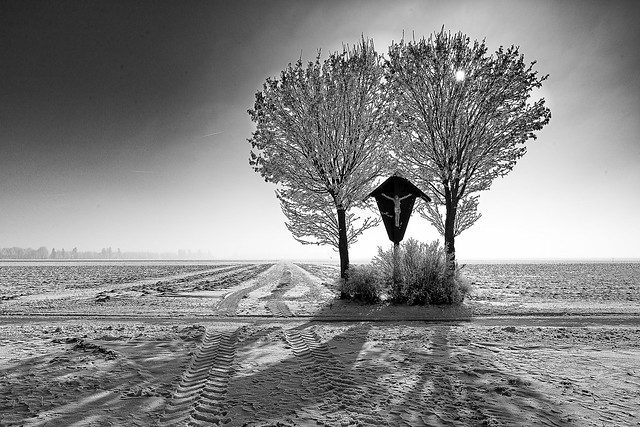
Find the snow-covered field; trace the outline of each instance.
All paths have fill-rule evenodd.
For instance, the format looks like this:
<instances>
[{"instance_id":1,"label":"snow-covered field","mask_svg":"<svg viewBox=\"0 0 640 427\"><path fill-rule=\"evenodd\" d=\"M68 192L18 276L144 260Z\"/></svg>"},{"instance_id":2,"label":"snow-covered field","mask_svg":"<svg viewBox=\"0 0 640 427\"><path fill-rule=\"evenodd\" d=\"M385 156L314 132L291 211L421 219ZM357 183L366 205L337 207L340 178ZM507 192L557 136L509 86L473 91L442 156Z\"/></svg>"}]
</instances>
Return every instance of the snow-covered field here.
<instances>
[{"instance_id":1,"label":"snow-covered field","mask_svg":"<svg viewBox=\"0 0 640 427\"><path fill-rule=\"evenodd\" d=\"M336 300L338 268L333 265L302 263L124 263L46 263L39 265L0 262L0 425L58 426L203 425L524 425L627 426L640 424L640 266L623 264L598 270L580 265L559 267L467 266L464 270L474 284L474 294L461 306L452 309L361 305Z\"/></svg>"}]
</instances>

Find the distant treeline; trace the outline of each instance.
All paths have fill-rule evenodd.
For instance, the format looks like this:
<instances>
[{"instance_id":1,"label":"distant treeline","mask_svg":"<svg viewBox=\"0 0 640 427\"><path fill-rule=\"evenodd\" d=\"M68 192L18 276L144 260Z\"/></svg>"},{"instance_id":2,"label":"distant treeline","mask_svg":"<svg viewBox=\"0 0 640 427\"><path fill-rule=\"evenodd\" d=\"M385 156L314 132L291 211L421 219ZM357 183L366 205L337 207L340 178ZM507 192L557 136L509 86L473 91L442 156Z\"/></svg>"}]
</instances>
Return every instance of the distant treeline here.
<instances>
[{"instance_id":1,"label":"distant treeline","mask_svg":"<svg viewBox=\"0 0 640 427\"><path fill-rule=\"evenodd\" d=\"M170 258L172 254L161 254L146 252L121 252L119 248L114 252L111 247L103 248L100 252L92 251L78 251L77 247L71 250L59 249L54 248L50 250L43 246L37 249L14 247L0 249L0 259L62 259L60 260L70 259L147 259Z\"/></svg>"}]
</instances>

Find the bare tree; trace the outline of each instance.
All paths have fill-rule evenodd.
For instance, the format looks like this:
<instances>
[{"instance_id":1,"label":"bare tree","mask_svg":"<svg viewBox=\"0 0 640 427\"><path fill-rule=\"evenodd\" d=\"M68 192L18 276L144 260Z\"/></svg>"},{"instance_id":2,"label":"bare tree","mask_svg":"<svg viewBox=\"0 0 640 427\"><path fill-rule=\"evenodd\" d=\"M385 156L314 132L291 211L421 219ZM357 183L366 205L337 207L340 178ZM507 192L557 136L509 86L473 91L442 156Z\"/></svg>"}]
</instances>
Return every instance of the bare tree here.
<instances>
[{"instance_id":1,"label":"bare tree","mask_svg":"<svg viewBox=\"0 0 640 427\"><path fill-rule=\"evenodd\" d=\"M387 171L387 162L383 161L387 150L385 145L393 123L389 116L389 98L384 86L384 74L381 57L375 52L373 42L364 39L352 48L344 46L343 51L330 54L326 61L320 62L320 52L314 61L304 65L301 60L282 71L279 79L268 78L256 96L254 108L248 112L258 127L249 140L252 146L250 164L266 181L279 184L277 195L284 213L288 220L287 226L297 240L306 244L331 244L339 250L341 263L341 276L345 277L349 262L348 248L364 230L377 224L379 220L368 218L356 225L356 219L348 210L361 206L365 197L372 189L375 179Z\"/></svg>"},{"instance_id":2,"label":"bare tree","mask_svg":"<svg viewBox=\"0 0 640 427\"><path fill-rule=\"evenodd\" d=\"M533 69L535 62L526 65L518 47L500 48L492 55L488 55L485 42L471 41L466 35L446 33L444 29L425 40L392 43L386 65L388 77L396 102L399 133L396 149L407 173L424 188L428 188L436 205L423 206L421 214L433 224L444 237L446 250L451 262L451 269L455 264L455 237L477 221L478 192L489 188L495 178L506 175L526 152L525 141L536 138L534 131L540 130L549 122L551 114L543 99L530 103L529 99L533 89L541 86L548 76L539 76Z\"/></svg>"}]
</instances>

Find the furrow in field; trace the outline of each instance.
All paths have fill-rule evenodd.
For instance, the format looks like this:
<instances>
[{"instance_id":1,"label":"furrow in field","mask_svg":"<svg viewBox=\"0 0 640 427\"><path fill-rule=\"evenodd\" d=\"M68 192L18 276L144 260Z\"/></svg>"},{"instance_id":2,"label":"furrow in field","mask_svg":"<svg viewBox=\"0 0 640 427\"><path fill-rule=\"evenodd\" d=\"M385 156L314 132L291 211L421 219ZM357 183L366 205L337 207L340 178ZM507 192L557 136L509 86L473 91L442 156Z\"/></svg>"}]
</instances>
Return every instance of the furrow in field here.
<instances>
[{"instance_id":1,"label":"furrow in field","mask_svg":"<svg viewBox=\"0 0 640 427\"><path fill-rule=\"evenodd\" d=\"M156 289L168 283L178 283L187 282L193 278L203 274L207 275L218 274L219 268L192 272L168 275L159 280L158 278L143 278L130 282L119 283L115 278L112 283L106 283L94 286L65 285L61 284L56 285L59 289L54 291L50 289L43 288L41 292L35 292L31 295L25 295L19 301L57 300L70 298L77 299L91 298L96 296L132 291L147 291L151 289Z\"/></svg>"},{"instance_id":2,"label":"furrow in field","mask_svg":"<svg viewBox=\"0 0 640 427\"><path fill-rule=\"evenodd\" d=\"M223 277L235 271L245 269L247 266L243 264L237 265L224 265L214 269L210 269L196 272L192 274L173 277L168 277L154 282L141 285L133 286L127 289L133 291L145 291L154 290L162 292L172 291L179 287L183 287L190 284L196 283L201 280L216 277Z\"/></svg>"},{"instance_id":3,"label":"furrow in field","mask_svg":"<svg viewBox=\"0 0 640 427\"><path fill-rule=\"evenodd\" d=\"M181 293L197 291L209 291L230 288L251 278L263 271L269 268L269 264L242 264L225 268L185 277L179 280L167 281L160 281L149 287L131 290L157 291L166 296L171 296L176 293Z\"/></svg>"},{"instance_id":4,"label":"furrow in field","mask_svg":"<svg viewBox=\"0 0 640 427\"><path fill-rule=\"evenodd\" d=\"M142 282L165 281L178 279L187 275L196 275L206 271L213 271L229 266L224 264L214 265L201 264L191 265L177 265L173 264L157 265L150 264L138 265L127 265L123 265L74 263L70 261L69 263L40 265L8 266L0 267L0 282L7 286L8 290L18 289L25 295L45 292L54 293L61 291L77 289L97 289L103 286L107 287L118 285L128 286Z\"/></svg>"},{"instance_id":5,"label":"furrow in field","mask_svg":"<svg viewBox=\"0 0 640 427\"><path fill-rule=\"evenodd\" d=\"M310 286L310 297L325 297L326 299L327 294L339 294L338 278L340 277L339 270L336 266L313 264L295 263L294 266L296 269L296 275L302 277Z\"/></svg>"},{"instance_id":6,"label":"furrow in field","mask_svg":"<svg viewBox=\"0 0 640 427\"><path fill-rule=\"evenodd\" d=\"M295 263L296 266L306 271L312 275L326 281L332 281L339 278L339 269L337 266L303 263Z\"/></svg>"},{"instance_id":7,"label":"furrow in field","mask_svg":"<svg viewBox=\"0 0 640 427\"><path fill-rule=\"evenodd\" d=\"M202 290L206 291L211 290L228 289L232 288L257 276L269 269L274 264L254 264L246 266L242 269L235 270L232 273L220 278L217 277L210 280L201 281L193 290Z\"/></svg>"}]
</instances>

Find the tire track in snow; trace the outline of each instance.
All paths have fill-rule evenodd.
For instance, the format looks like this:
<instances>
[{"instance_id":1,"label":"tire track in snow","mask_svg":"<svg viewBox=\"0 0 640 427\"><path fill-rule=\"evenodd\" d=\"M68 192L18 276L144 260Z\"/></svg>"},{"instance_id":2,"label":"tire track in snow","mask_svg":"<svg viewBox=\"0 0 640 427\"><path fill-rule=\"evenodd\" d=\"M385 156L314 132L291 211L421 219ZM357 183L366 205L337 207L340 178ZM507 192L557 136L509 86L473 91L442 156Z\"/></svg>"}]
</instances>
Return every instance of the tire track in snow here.
<instances>
[{"instance_id":1,"label":"tire track in snow","mask_svg":"<svg viewBox=\"0 0 640 427\"><path fill-rule=\"evenodd\" d=\"M241 300L250 293L257 289L270 284L260 279L258 282L254 284L235 291L225 297L218 305L217 310L221 315L229 316L233 316L235 315ZM270 268L270 269L275 268L275 265Z\"/></svg>"},{"instance_id":2,"label":"tire track in snow","mask_svg":"<svg viewBox=\"0 0 640 427\"><path fill-rule=\"evenodd\" d=\"M224 402L229 380L233 372L232 366L236 351L236 344L239 328L234 331L221 333L209 330L205 332L201 345L194 354L188 367L183 374L179 384L171 400L168 404L159 425L166 426L187 425L191 426L210 425L224 425L230 422L230 418L226 417L227 413Z\"/></svg>"},{"instance_id":3,"label":"tire track in snow","mask_svg":"<svg viewBox=\"0 0 640 427\"><path fill-rule=\"evenodd\" d=\"M341 363L329 350L327 345L320 340L314 332L306 330L285 330L285 338L291 347L294 355L300 359L302 366L306 369L313 384L313 390L323 414L327 414L328 425L353 425L357 424L374 425L384 425L384 420L371 403L371 397L367 390L358 383L350 370Z\"/></svg>"},{"instance_id":4,"label":"tire track in snow","mask_svg":"<svg viewBox=\"0 0 640 427\"><path fill-rule=\"evenodd\" d=\"M293 317L294 315L289 308L287 304L282 301L269 301L266 305L273 315L277 317Z\"/></svg>"}]
</instances>

